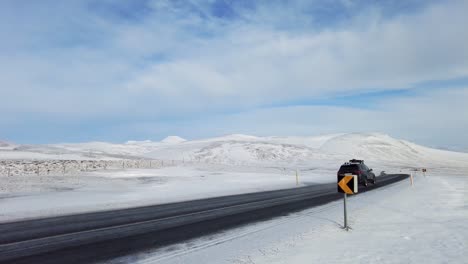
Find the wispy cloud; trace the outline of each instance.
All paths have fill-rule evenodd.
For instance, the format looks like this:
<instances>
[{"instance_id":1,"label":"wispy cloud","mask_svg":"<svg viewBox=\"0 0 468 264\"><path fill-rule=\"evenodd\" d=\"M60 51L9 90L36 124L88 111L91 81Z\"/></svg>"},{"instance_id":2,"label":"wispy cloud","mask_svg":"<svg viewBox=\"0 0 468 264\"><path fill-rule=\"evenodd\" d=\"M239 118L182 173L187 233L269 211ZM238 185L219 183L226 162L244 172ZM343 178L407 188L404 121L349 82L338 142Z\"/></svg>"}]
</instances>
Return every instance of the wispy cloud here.
<instances>
[{"instance_id":1,"label":"wispy cloud","mask_svg":"<svg viewBox=\"0 0 468 264\"><path fill-rule=\"evenodd\" d=\"M187 133L177 126L177 120L215 117L227 113L252 113L256 111L275 113L269 106L289 107L288 103L300 101L317 102L325 113L327 98L357 95L372 92L381 93L380 102L386 103L385 93L390 90L412 89L434 81L460 79L468 77L468 31L464 28L468 23L468 3L464 1L403 1L399 3L364 1L181 1L49 1L34 2L3 1L0 5L0 34L3 40L0 44L0 89L2 100L0 111L24 120L47 120L65 129L68 119L97 127L101 119L102 129L112 129L109 120L118 125L122 133L110 139L151 135L135 127L134 123L144 123L147 128L161 123L167 127L153 132L156 138L166 133ZM12 137L21 126L3 121L0 125L5 137ZM337 131L338 116L330 116L330 122L321 126L323 131ZM375 112L372 118L378 119L382 112ZM456 95L468 99L466 93ZM281 132L277 127L270 133ZM451 113L461 117L463 112ZM51 131L51 139L58 136ZM34 142L34 134L27 136Z\"/></svg>"}]
</instances>

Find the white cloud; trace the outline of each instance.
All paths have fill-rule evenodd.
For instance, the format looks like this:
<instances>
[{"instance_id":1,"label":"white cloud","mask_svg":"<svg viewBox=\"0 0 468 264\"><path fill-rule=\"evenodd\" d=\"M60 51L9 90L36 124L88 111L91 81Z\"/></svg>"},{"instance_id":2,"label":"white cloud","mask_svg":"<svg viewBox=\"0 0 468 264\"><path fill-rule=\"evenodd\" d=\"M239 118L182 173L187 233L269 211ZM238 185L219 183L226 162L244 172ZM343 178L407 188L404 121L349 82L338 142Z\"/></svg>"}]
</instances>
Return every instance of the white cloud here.
<instances>
[{"instance_id":1,"label":"white cloud","mask_svg":"<svg viewBox=\"0 0 468 264\"><path fill-rule=\"evenodd\" d=\"M456 78L468 75L468 50L464 47L468 40L468 33L463 26L468 23L468 17L464 16L464 12L468 11L466 3L457 2L447 6L439 5L432 6L415 15L404 15L387 20L382 19L379 15L365 13L354 18L347 27L330 30L292 33L245 23L240 23L227 28L227 32L209 41L188 43L184 47L184 57L160 63L141 73L128 86L147 89L166 94L169 88L174 95L185 94L187 89L200 95L193 97L195 101L207 97L216 97L229 103L232 96L254 104L298 98L328 95L342 92L351 93L364 90L399 89L424 81ZM188 69L188 65L193 65L201 70Z\"/></svg>"},{"instance_id":2,"label":"white cloud","mask_svg":"<svg viewBox=\"0 0 468 264\"><path fill-rule=\"evenodd\" d=\"M143 130L152 130L151 120L165 118L201 115L207 117L219 115L218 126L200 130L199 135L232 130L256 130L251 133L298 134L336 131L347 127L341 117L351 112L368 120L382 130L396 133L412 124L405 113L395 110L387 114L385 108L375 111L313 106L254 110L267 105L311 98L329 97L338 94L353 94L368 90L380 90L410 88L415 84L435 80L444 80L468 76L468 31L464 28L468 23L468 1L449 1L432 4L414 11L388 16L376 6L359 11L351 1L346 5L353 10L349 18L325 28L310 17L314 15L303 11L310 7L310 1L295 1L288 4L268 1L254 9L235 7L239 19L227 20L210 15L209 1L178 5L171 1L152 1L152 11L135 21L120 20L92 11L88 1L70 1L66 4L54 5L46 1L25 6L13 1L0 3L0 35L4 41L0 44L0 92L2 99L0 112L19 117L42 115L61 118L72 117L84 122L101 118L147 120ZM398 108L412 113L426 128L428 121L423 114L433 110L422 108L435 104L439 110L450 116L446 123L433 123L431 129L441 131L449 125L449 130L466 131L463 107L448 107L455 98L466 98L466 94L448 93L440 103L435 97L417 99L427 101L412 101L398 100ZM224 111L247 113L227 117L233 122L224 122ZM319 11L322 1L316 1L313 7ZM169 129L176 123L163 124ZM395 123L390 127L383 120ZM318 119L316 115L329 117ZM373 125L364 127L373 130Z\"/></svg>"}]
</instances>

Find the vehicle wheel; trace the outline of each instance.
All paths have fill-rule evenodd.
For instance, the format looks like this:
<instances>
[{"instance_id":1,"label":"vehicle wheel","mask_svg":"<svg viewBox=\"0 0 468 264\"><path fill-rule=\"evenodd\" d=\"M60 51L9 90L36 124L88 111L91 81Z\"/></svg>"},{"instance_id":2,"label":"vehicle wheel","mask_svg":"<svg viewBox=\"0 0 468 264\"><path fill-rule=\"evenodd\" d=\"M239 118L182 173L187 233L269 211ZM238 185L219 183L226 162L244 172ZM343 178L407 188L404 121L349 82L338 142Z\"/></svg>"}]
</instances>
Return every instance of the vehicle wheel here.
<instances>
[{"instance_id":1,"label":"vehicle wheel","mask_svg":"<svg viewBox=\"0 0 468 264\"><path fill-rule=\"evenodd\" d=\"M363 182L363 185L366 187L368 187L368 181L366 177Z\"/></svg>"},{"instance_id":2,"label":"vehicle wheel","mask_svg":"<svg viewBox=\"0 0 468 264\"><path fill-rule=\"evenodd\" d=\"M372 183L375 184L376 184L376 178L375 176Z\"/></svg>"}]
</instances>

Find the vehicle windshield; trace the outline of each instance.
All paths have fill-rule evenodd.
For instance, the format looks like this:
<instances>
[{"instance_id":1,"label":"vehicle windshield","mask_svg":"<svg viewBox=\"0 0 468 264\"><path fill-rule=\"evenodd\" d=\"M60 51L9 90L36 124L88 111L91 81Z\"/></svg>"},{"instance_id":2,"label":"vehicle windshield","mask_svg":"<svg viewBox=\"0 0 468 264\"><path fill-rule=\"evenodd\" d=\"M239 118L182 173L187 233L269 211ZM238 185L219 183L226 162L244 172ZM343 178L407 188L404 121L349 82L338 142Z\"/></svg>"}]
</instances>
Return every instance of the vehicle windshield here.
<instances>
[{"instance_id":1,"label":"vehicle windshield","mask_svg":"<svg viewBox=\"0 0 468 264\"><path fill-rule=\"evenodd\" d=\"M339 173L353 173L357 171L358 169L359 171L359 166L357 165L345 165L341 166L341 167L339 171Z\"/></svg>"}]
</instances>

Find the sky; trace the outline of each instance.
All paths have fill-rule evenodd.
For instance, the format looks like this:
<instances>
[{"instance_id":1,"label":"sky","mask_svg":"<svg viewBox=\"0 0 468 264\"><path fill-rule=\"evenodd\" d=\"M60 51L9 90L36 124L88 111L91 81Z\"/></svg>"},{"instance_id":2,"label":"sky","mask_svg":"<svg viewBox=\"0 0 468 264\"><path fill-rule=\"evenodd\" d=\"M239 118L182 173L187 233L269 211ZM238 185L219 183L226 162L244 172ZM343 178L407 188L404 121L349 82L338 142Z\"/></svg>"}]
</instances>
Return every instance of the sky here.
<instances>
[{"instance_id":1,"label":"sky","mask_svg":"<svg viewBox=\"0 0 468 264\"><path fill-rule=\"evenodd\" d=\"M192 139L239 133L261 136L312 135L348 132L379 132L429 146L468 149L468 15L468 1L407 0L403 1L339 0L296 0L286 1L214 0L188 1L142 0L72 0L66 1L2 0L0 7L0 139L20 143L50 143L96 141L159 140L171 134Z\"/></svg>"}]
</instances>

